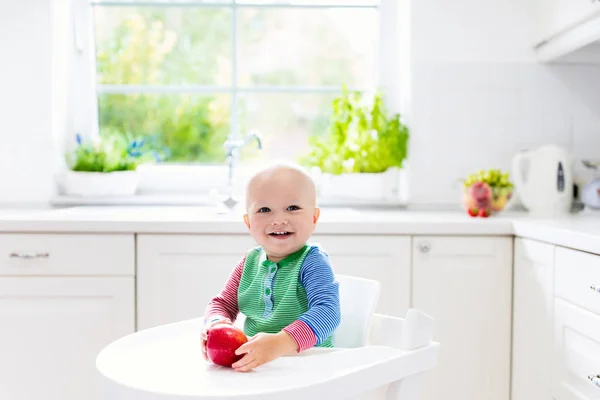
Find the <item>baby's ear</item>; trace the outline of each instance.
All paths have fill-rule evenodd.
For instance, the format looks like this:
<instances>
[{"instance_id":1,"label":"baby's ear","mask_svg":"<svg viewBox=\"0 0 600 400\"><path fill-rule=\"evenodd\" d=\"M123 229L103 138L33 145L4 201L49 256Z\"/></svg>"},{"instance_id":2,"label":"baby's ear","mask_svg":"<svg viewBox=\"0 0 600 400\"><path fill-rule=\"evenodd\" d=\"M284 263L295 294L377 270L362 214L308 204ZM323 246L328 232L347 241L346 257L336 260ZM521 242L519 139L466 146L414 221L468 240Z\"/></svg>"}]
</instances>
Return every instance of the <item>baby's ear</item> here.
<instances>
[{"instance_id":1,"label":"baby's ear","mask_svg":"<svg viewBox=\"0 0 600 400\"><path fill-rule=\"evenodd\" d=\"M315 224L317 223L320 216L320 208L316 207L315 208L313 216L313 224Z\"/></svg>"},{"instance_id":2,"label":"baby's ear","mask_svg":"<svg viewBox=\"0 0 600 400\"><path fill-rule=\"evenodd\" d=\"M243 217L245 225L246 225L249 230L250 228L250 223L249 218L247 212Z\"/></svg>"}]
</instances>

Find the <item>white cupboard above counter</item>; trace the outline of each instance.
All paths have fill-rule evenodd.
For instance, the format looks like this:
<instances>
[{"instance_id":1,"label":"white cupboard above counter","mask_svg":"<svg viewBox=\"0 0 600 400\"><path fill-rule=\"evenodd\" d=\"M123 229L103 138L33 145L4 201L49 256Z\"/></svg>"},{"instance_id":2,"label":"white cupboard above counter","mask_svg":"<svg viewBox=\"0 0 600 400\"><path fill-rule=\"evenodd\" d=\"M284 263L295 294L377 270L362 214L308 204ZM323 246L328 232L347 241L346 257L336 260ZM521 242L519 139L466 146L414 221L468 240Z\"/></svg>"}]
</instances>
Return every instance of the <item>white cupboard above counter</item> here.
<instances>
[{"instance_id":1,"label":"white cupboard above counter","mask_svg":"<svg viewBox=\"0 0 600 400\"><path fill-rule=\"evenodd\" d=\"M596 0L531 0L531 15L533 20L534 32L533 42L539 60L543 62L549 62L561 59L575 52L600 40L600 1ZM600 54L588 54L588 60L600 60ZM600 52L600 47L596 46L596 53Z\"/></svg>"}]
</instances>

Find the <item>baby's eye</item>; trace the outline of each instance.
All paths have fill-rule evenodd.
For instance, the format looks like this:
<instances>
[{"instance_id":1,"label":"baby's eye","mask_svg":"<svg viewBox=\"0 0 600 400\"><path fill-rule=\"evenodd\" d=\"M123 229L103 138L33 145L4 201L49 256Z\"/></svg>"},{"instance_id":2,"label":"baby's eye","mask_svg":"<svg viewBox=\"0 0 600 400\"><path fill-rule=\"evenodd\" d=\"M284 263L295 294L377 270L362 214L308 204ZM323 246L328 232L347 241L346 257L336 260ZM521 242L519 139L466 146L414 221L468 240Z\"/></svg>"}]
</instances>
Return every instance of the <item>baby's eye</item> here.
<instances>
[{"instance_id":1,"label":"baby's eye","mask_svg":"<svg viewBox=\"0 0 600 400\"><path fill-rule=\"evenodd\" d=\"M256 212L261 213L270 212L271 210L267 207L263 207L257 210L259 211Z\"/></svg>"},{"instance_id":2,"label":"baby's eye","mask_svg":"<svg viewBox=\"0 0 600 400\"><path fill-rule=\"evenodd\" d=\"M292 205L288 207L287 210L290 211L300 210L300 207L295 205Z\"/></svg>"}]
</instances>

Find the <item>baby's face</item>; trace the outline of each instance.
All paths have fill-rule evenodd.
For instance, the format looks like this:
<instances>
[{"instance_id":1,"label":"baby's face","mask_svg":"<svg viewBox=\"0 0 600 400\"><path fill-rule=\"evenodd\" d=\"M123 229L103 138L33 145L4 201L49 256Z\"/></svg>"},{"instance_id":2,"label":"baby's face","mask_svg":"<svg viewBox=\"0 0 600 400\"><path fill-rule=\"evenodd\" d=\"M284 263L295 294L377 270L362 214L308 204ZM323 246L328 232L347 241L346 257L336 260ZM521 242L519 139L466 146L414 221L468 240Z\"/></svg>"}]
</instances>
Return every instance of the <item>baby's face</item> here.
<instances>
[{"instance_id":1,"label":"baby's face","mask_svg":"<svg viewBox=\"0 0 600 400\"><path fill-rule=\"evenodd\" d=\"M305 244L314 231L319 215L319 210L315 205L314 191L308 182L281 174L277 176L255 182L248 190L247 207L247 213L244 218L251 235L257 243L263 247L271 261L277 262L298 250Z\"/></svg>"}]
</instances>

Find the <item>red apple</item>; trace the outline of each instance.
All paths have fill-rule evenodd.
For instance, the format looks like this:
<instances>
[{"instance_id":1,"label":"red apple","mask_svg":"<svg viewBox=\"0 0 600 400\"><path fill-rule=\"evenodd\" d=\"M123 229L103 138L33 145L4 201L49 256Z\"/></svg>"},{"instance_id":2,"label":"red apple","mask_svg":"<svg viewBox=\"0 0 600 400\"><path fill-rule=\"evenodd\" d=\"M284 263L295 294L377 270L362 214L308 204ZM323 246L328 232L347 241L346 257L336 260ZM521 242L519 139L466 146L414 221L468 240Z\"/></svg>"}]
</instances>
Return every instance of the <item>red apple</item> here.
<instances>
[{"instance_id":1,"label":"red apple","mask_svg":"<svg viewBox=\"0 0 600 400\"><path fill-rule=\"evenodd\" d=\"M237 327L230 324L216 324L208 331L206 347L207 345L207 356L214 364L229 367L245 355L236 355L235 352L240 346L248 341L247 337L242 330Z\"/></svg>"},{"instance_id":2,"label":"red apple","mask_svg":"<svg viewBox=\"0 0 600 400\"><path fill-rule=\"evenodd\" d=\"M471 198L475 203L479 209L486 208L486 209L490 207L493 195L493 192L491 188L487 183L483 182L474 182L468 189L468 193Z\"/></svg>"}]
</instances>

